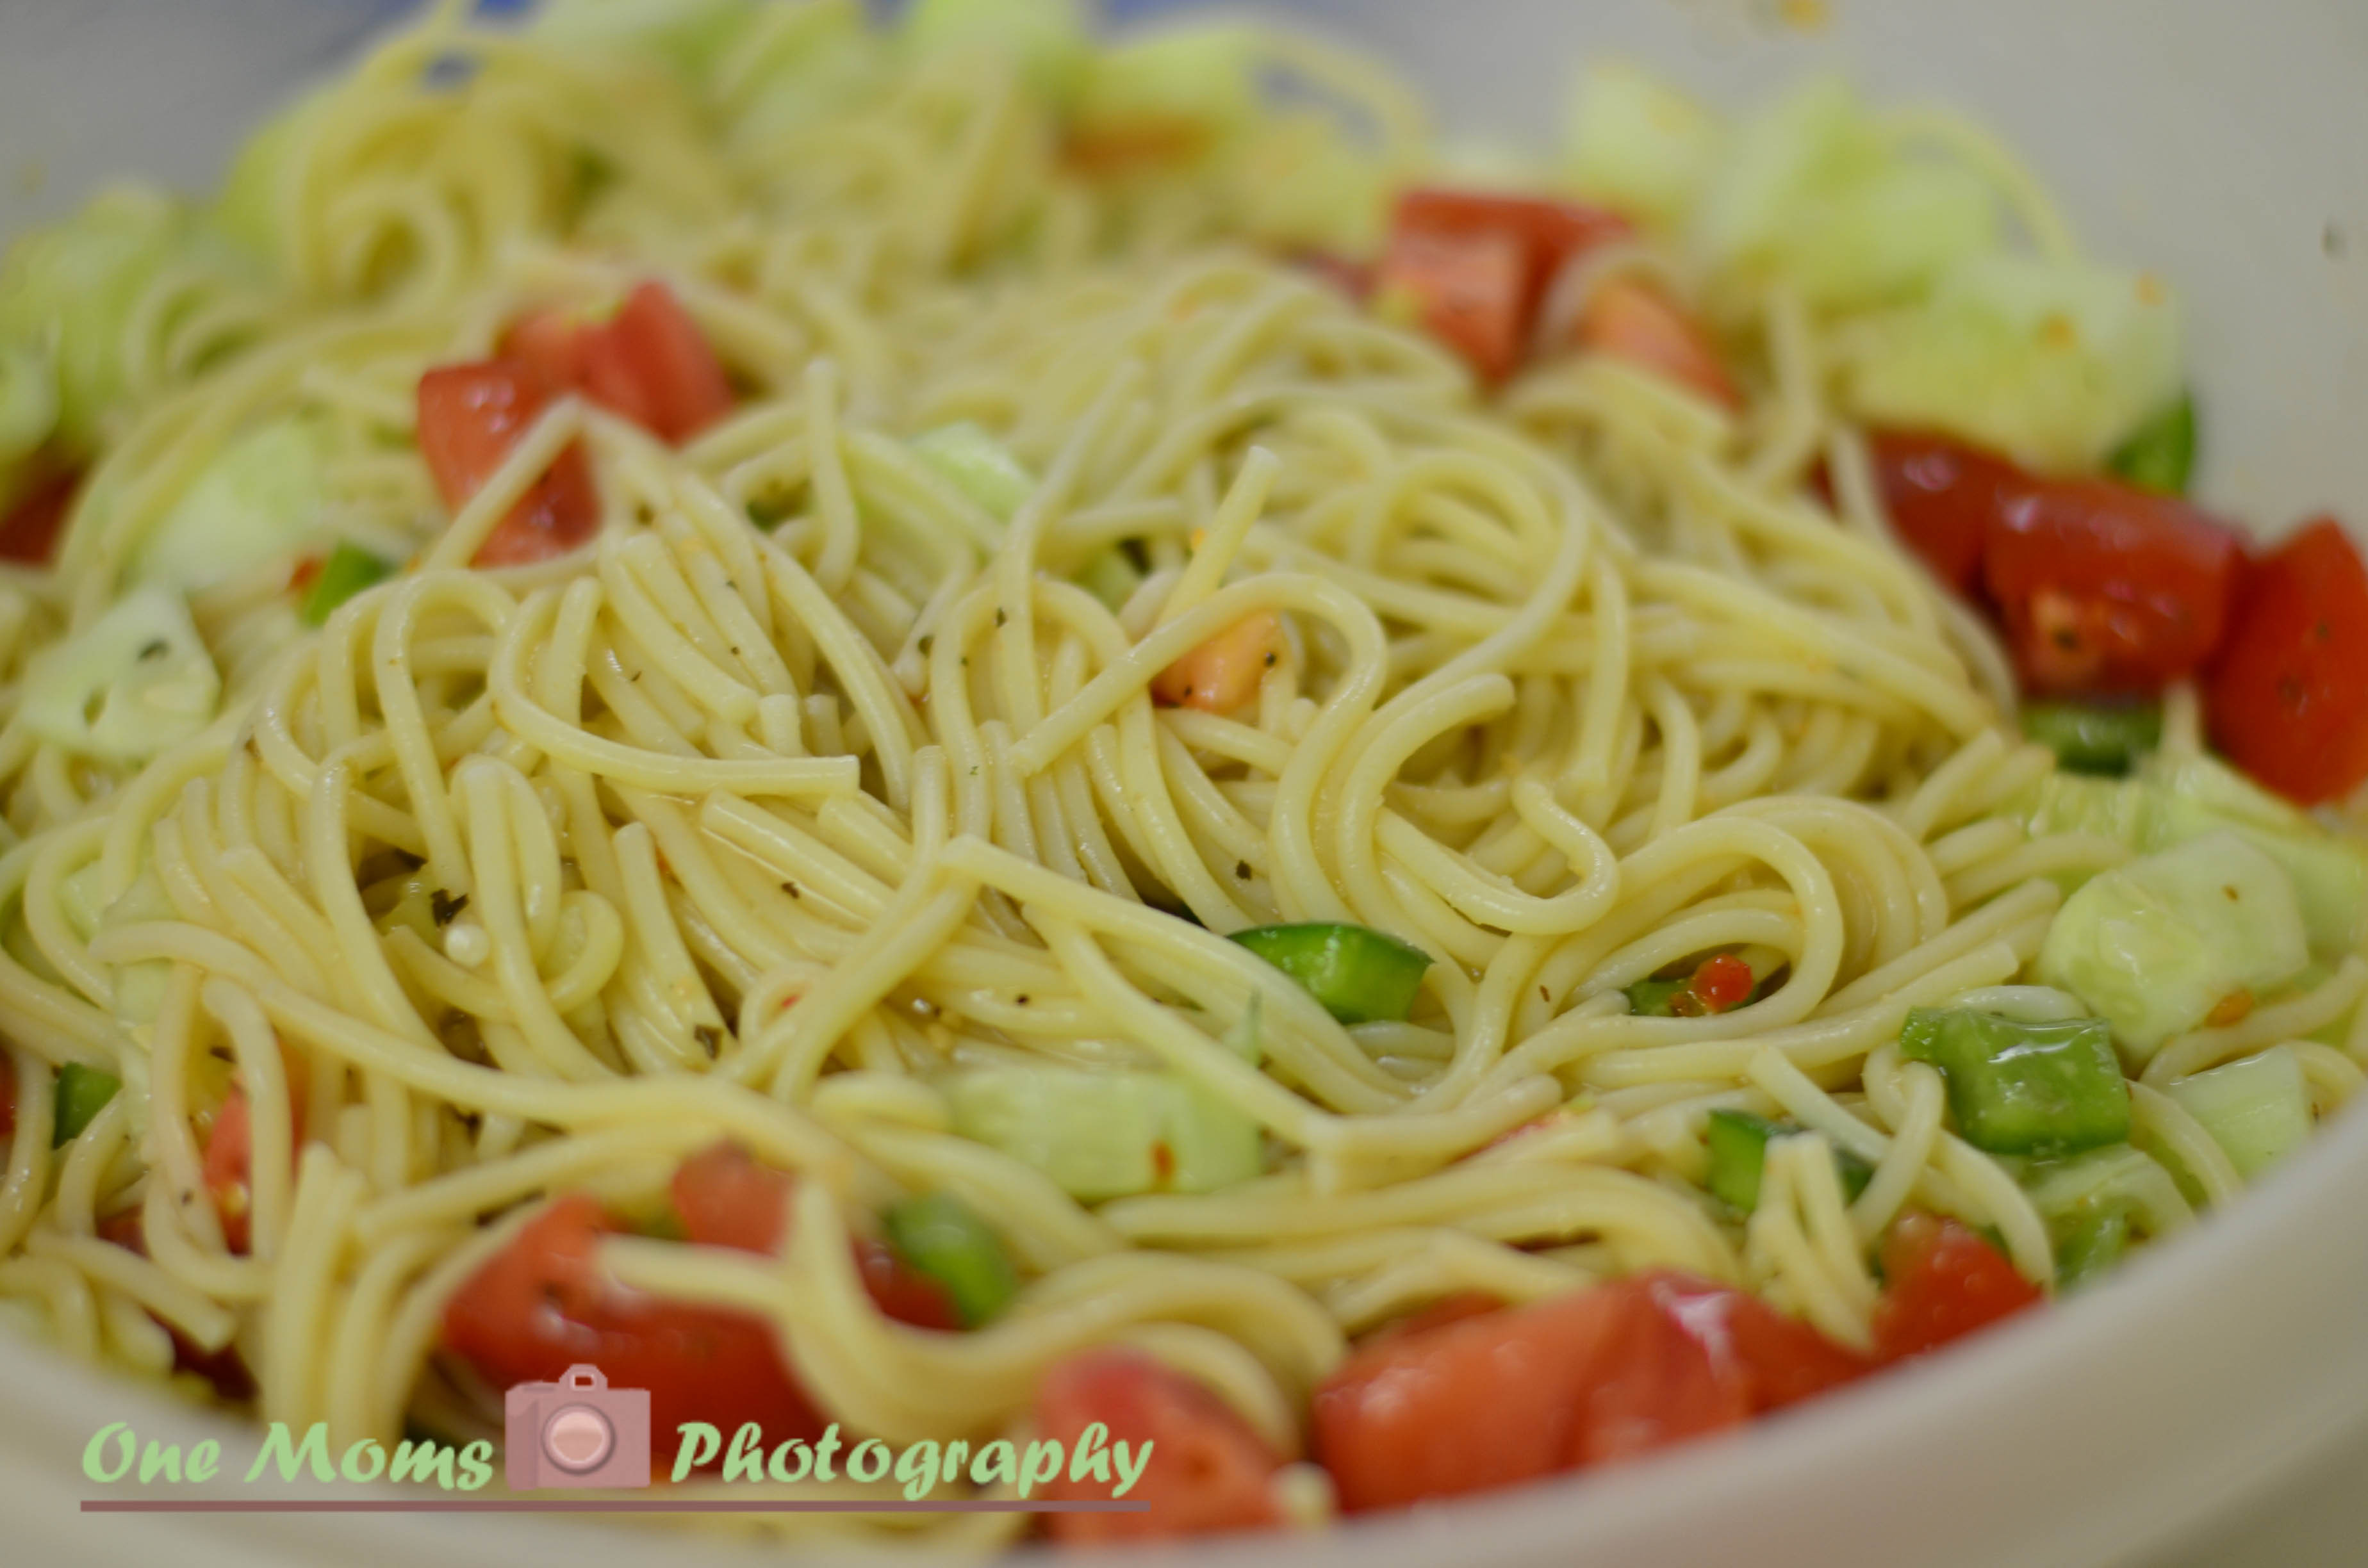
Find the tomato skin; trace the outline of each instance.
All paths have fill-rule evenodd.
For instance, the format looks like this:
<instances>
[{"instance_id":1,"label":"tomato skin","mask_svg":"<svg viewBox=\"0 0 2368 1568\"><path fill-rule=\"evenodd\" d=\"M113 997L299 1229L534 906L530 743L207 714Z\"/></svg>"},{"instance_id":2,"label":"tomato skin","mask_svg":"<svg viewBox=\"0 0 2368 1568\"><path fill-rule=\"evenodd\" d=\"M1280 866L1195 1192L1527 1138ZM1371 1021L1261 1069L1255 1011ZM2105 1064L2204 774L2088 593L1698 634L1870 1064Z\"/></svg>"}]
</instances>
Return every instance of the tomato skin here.
<instances>
[{"instance_id":1,"label":"tomato skin","mask_svg":"<svg viewBox=\"0 0 2368 1568\"><path fill-rule=\"evenodd\" d=\"M670 1199L690 1243L766 1254L777 1252L785 1238L791 1176L757 1162L737 1144L724 1141L710 1146L681 1165L669 1185Z\"/></svg>"},{"instance_id":2,"label":"tomato skin","mask_svg":"<svg viewBox=\"0 0 2368 1568\"><path fill-rule=\"evenodd\" d=\"M1145 1513L1067 1513L1046 1516L1046 1533L1064 1544L1162 1540L1273 1527L1281 1522L1271 1483L1283 1460L1235 1413L1208 1389L1138 1350L1110 1346L1073 1355L1047 1369L1038 1386L1035 1406L1038 1431L1074 1453L1077 1439L1096 1422L1108 1427L1108 1443L1152 1444L1152 1458L1127 1498L1150 1504ZM1073 1481L1066 1468L1047 1487L1047 1495L1057 1501L1101 1500L1111 1496L1111 1486L1088 1476Z\"/></svg>"},{"instance_id":3,"label":"tomato skin","mask_svg":"<svg viewBox=\"0 0 2368 1568\"><path fill-rule=\"evenodd\" d=\"M41 474L0 517L0 560L33 566L48 565L55 554L57 544L78 493L82 476L73 470L59 470Z\"/></svg>"},{"instance_id":4,"label":"tomato skin","mask_svg":"<svg viewBox=\"0 0 2368 1568\"><path fill-rule=\"evenodd\" d=\"M214 1202L230 1252L245 1255L250 1247L252 1147L250 1105L243 1089L234 1087L215 1117L203 1151L202 1167L205 1185Z\"/></svg>"},{"instance_id":5,"label":"tomato skin","mask_svg":"<svg viewBox=\"0 0 2368 1568\"><path fill-rule=\"evenodd\" d=\"M518 360L491 360L438 367L423 375L418 390L418 446L447 506L457 511L483 486L554 397L554 391L531 366ZM572 443L495 527L473 557L476 566L495 567L537 563L567 553L587 542L598 529L600 507L582 447Z\"/></svg>"},{"instance_id":6,"label":"tomato skin","mask_svg":"<svg viewBox=\"0 0 2368 1568\"><path fill-rule=\"evenodd\" d=\"M1524 324L1532 320L1554 278L1569 261L1600 244L1634 235L1634 226L1623 216L1601 208L1548 199L1437 187L1417 187L1400 195L1394 222L1396 230L1454 237L1509 233L1524 249L1524 276L1520 305Z\"/></svg>"},{"instance_id":7,"label":"tomato skin","mask_svg":"<svg viewBox=\"0 0 2368 1568\"><path fill-rule=\"evenodd\" d=\"M757 1163L740 1146L727 1141L712 1145L679 1166L670 1185L670 1198L689 1242L763 1254L780 1252L788 1233L788 1202L793 1183L791 1176ZM884 1243L860 1238L854 1243L855 1259L868 1292L883 1314L910 1326L950 1332L961 1329L960 1314L948 1292L935 1280L913 1270Z\"/></svg>"},{"instance_id":8,"label":"tomato skin","mask_svg":"<svg viewBox=\"0 0 2368 1568\"><path fill-rule=\"evenodd\" d=\"M1963 596L1972 597L1979 586L1984 547L1991 523L2010 499L2025 492L2033 481L2011 463L1945 436L1914 431L1877 431L1870 433L1870 455L1877 485L1896 533L1941 581Z\"/></svg>"},{"instance_id":9,"label":"tomato skin","mask_svg":"<svg viewBox=\"0 0 2368 1568\"><path fill-rule=\"evenodd\" d=\"M1375 275L1373 295L1377 308L1417 324L1462 355L1485 383L1497 384L1520 369L1543 294L1565 264L1594 245L1634 232L1624 219L1602 210L1545 199L1436 188L1414 188L1400 195L1388 247Z\"/></svg>"},{"instance_id":10,"label":"tomato skin","mask_svg":"<svg viewBox=\"0 0 2368 1568\"><path fill-rule=\"evenodd\" d=\"M665 440L679 445L729 415L734 400L729 380L711 344L669 288L651 280L636 287L609 328L622 359L652 407L650 427Z\"/></svg>"},{"instance_id":11,"label":"tomato skin","mask_svg":"<svg viewBox=\"0 0 2368 1568\"><path fill-rule=\"evenodd\" d=\"M728 1432L751 1420L762 1426L768 1443L819 1437L825 1423L780 1358L768 1324L748 1314L655 1300L618 1287L598 1273L594 1256L602 1238L619 1232L592 1196L578 1193L553 1199L455 1293L443 1313L443 1341L497 1388L556 1380L575 1363L598 1364L614 1385L650 1390L654 1439L669 1452L684 1422L704 1421Z\"/></svg>"},{"instance_id":12,"label":"tomato skin","mask_svg":"<svg viewBox=\"0 0 2368 1568\"><path fill-rule=\"evenodd\" d=\"M1519 366L1527 347L1528 319L1521 307L1528 264L1525 247L1518 237L1502 233L1444 235L1415 231L1396 233L1376 273L1373 305L1383 315L1418 327L1462 357L1483 381L1493 384L1508 378Z\"/></svg>"},{"instance_id":13,"label":"tomato skin","mask_svg":"<svg viewBox=\"0 0 2368 1568\"><path fill-rule=\"evenodd\" d=\"M1657 1270L1637 1277L1639 1286L1661 1311L1701 1343L1722 1377L1736 1381L1752 1414L1764 1414L1823 1393L1873 1370L1873 1362L1748 1293L1713 1285L1675 1271Z\"/></svg>"},{"instance_id":14,"label":"tomato skin","mask_svg":"<svg viewBox=\"0 0 2368 1568\"><path fill-rule=\"evenodd\" d=\"M1743 1421L1750 1410L1739 1383L1722 1378L1703 1345L1657 1307L1645 1287L1633 1279L1416 1332L1384 1335L1357 1348L1315 1393L1313 1415L1315 1453L1334 1477L1344 1510L1363 1511L1513 1485L1588 1463L1622 1458Z\"/></svg>"},{"instance_id":15,"label":"tomato skin","mask_svg":"<svg viewBox=\"0 0 2368 1568\"><path fill-rule=\"evenodd\" d=\"M2043 1296L1995 1246L1957 1221L1913 1212L1898 1221L1886 1238L1883 1255L1887 1286L1874 1313L1873 1329L1877 1358L1886 1363L1923 1355L2037 1304Z\"/></svg>"},{"instance_id":16,"label":"tomato skin","mask_svg":"<svg viewBox=\"0 0 2368 1568\"><path fill-rule=\"evenodd\" d=\"M734 399L728 378L711 345L669 288L655 279L637 285L613 317L604 323L557 311L535 312L512 325L501 339L498 354L531 367L547 387L575 390L672 444L680 444L729 414Z\"/></svg>"},{"instance_id":17,"label":"tomato skin","mask_svg":"<svg viewBox=\"0 0 2368 1568\"><path fill-rule=\"evenodd\" d=\"M2346 797L2368 778L2368 572L2356 547L2332 517L2319 517L2252 566L2240 585L2226 643L2204 688L2206 716L2213 741L2238 766L2261 782L2302 804L2316 804Z\"/></svg>"},{"instance_id":18,"label":"tomato skin","mask_svg":"<svg viewBox=\"0 0 2368 1568\"><path fill-rule=\"evenodd\" d=\"M1729 410L1740 406L1739 394L1702 327L1659 290L1634 278L1611 278L1595 289L1582 311L1575 333L1577 342L1585 348L1614 357L1697 392Z\"/></svg>"},{"instance_id":19,"label":"tomato skin","mask_svg":"<svg viewBox=\"0 0 2368 1568\"><path fill-rule=\"evenodd\" d=\"M2103 480L2039 483L2008 498L1990 521L1984 543L1984 583L1999 609L2024 687L2037 692L2079 694L2151 692L2197 671L2218 647L2244 555L2236 533L2176 498Z\"/></svg>"}]
</instances>

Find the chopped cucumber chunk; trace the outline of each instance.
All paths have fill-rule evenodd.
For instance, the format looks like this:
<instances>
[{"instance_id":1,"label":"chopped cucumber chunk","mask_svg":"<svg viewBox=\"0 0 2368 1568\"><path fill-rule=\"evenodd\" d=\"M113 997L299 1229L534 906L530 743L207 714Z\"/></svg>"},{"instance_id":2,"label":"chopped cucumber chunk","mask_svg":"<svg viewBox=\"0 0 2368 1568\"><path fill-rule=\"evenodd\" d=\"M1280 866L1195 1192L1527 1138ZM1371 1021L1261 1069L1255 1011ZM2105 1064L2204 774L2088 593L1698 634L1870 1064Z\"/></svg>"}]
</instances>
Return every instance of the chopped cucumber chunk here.
<instances>
[{"instance_id":1,"label":"chopped cucumber chunk","mask_svg":"<svg viewBox=\"0 0 2368 1568\"><path fill-rule=\"evenodd\" d=\"M2021 1181L2036 1210L2054 1226L2071 1223L2086 1214L2106 1209L2120 1209L2131 1213L2147 1236L2163 1236L2192 1221L2193 1213L2171 1173L2148 1154L2124 1142L2103 1147L2071 1158L2033 1163L2022 1175Z\"/></svg>"},{"instance_id":2,"label":"chopped cucumber chunk","mask_svg":"<svg viewBox=\"0 0 2368 1568\"><path fill-rule=\"evenodd\" d=\"M2054 750L2061 766L2076 773L2116 778L2127 775L2138 760L2159 746L2162 728L2160 708L2154 704L2097 704L2065 701L2037 701L2024 706L2021 719L2026 736Z\"/></svg>"},{"instance_id":3,"label":"chopped cucumber chunk","mask_svg":"<svg viewBox=\"0 0 2368 1568\"><path fill-rule=\"evenodd\" d=\"M2257 1054L2173 1082L2167 1091L2206 1129L2248 1181L2305 1142L2315 1124L2309 1088L2298 1057L2288 1046L2279 1045Z\"/></svg>"},{"instance_id":4,"label":"chopped cucumber chunk","mask_svg":"<svg viewBox=\"0 0 2368 1568\"><path fill-rule=\"evenodd\" d=\"M1391 936L1359 926L1331 923L1308 923L1252 928L1235 933L1232 938L1291 976L1341 1022L1406 1019L1432 959L1426 951Z\"/></svg>"},{"instance_id":5,"label":"chopped cucumber chunk","mask_svg":"<svg viewBox=\"0 0 2368 1568\"><path fill-rule=\"evenodd\" d=\"M1647 979L1637 982L1624 989L1631 1015L1645 1017L1679 1017L1679 998L1691 992L1691 976L1674 979Z\"/></svg>"},{"instance_id":6,"label":"chopped cucumber chunk","mask_svg":"<svg viewBox=\"0 0 2368 1568\"><path fill-rule=\"evenodd\" d=\"M2307 937L2292 881L2277 861L2235 832L2223 829L2097 876L2067 899L2049 930L2036 966L2042 981L2071 991L2111 1023L2114 1037L2130 1059L2143 1062L2169 1037L2198 1026L2230 995L2244 990L2259 994L2300 972L2309 961Z\"/></svg>"},{"instance_id":7,"label":"chopped cucumber chunk","mask_svg":"<svg viewBox=\"0 0 2368 1568\"><path fill-rule=\"evenodd\" d=\"M2035 1024L1975 1010L1916 1008L1909 1013L1898 1038L1903 1054L1940 1068L1960 1131L1970 1143L1992 1153L2065 1155L2127 1140L2130 1124L2130 1097L2106 1023L2097 1018Z\"/></svg>"},{"instance_id":8,"label":"chopped cucumber chunk","mask_svg":"<svg viewBox=\"0 0 2368 1568\"><path fill-rule=\"evenodd\" d=\"M1663 224L1677 225L1692 207L1714 170L1726 131L1717 115L1691 97L1642 68L1620 60L1589 64L1579 78L1564 133L1564 165L1575 194Z\"/></svg>"},{"instance_id":9,"label":"chopped cucumber chunk","mask_svg":"<svg viewBox=\"0 0 2368 1568\"><path fill-rule=\"evenodd\" d=\"M34 734L67 750L109 761L138 762L199 733L214 717L221 692L220 676L179 596L159 585L135 588L91 626L37 654L26 672L18 717Z\"/></svg>"},{"instance_id":10,"label":"chopped cucumber chunk","mask_svg":"<svg viewBox=\"0 0 2368 1568\"><path fill-rule=\"evenodd\" d=\"M962 1200L943 1193L933 1193L899 1201L885 1211L884 1223L889 1241L910 1267L944 1286L964 1328L974 1328L1002 1314L1019 1287L1018 1271L999 1235Z\"/></svg>"},{"instance_id":11,"label":"chopped cucumber chunk","mask_svg":"<svg viewBox=\"0 0 2368 1568\"><path fill-rule=\"evenodd\" d=\"M1252 123L1261 108L1262 95L1258 74L1264 50L1257 28L1238 22L1218 19L1176 23L1138 34L1100 51L1090 62L1075 109L1078 128L1085 136L1147 131L1188 133L1211 141Z\"/></svg>"},{"instance_id":12,"label":"chopped cucumber chunk","mask_svg":"<svg viewBox=\"0 0 2368 1568\"><path fill-rule=\"evenodd\" d=\"M977 425L965 421L936 428L913 441L913 449L928 465L996 519L1008 522L1035 492L1038 481L1004 445Z\"/></svg>"},{"instance_id":13,"label":"chopped cucumber chunk","mask_svg":"<svg viewBox=\"0 0 2368 1568\"><path fill-rule=\"evenodd\" d=\"M1706 1123L1706 1145L1709 1157L1708 1191L1731 1208L1748 1215L1758 1208L1768 1143L1773 1139L1796 1134L1804 1130L1795 1122L1763 1118L1746 1112L1723 1108L1711 1111ZM1846 1199L1855 1200L1871 1182L1874 1169L1856 1154L1839 1148L1834 1151L1836 1165Z\"/></svg>"},{"instance_id":14,"label":"chopped cucumber chunk","mask_svg":"<svg viewBox=\"0 0 2368 1568\"><path fill-rule=\"evenodd\" d=\"M1121 549L1110 548L1095 556L1078 574L1078 582L1114 613L1122 608L1143 584L1144 577Z\"/></svg>"},{"instance_id":15,"label":"chopped cucumber chunk","mask_svg":"<svg viewBox=\"0 0 2368 1568\"><path fill-rule=\"evenodd\" d=\"M1843 390L1849 407L1871 423L1941 429L2048 472L2092 472L2155 411L2179 393L2183 353L2179 306L2161 282L2085 263L1994 253L1972 257L1953 266L1924 300L1864 322L1843 348Z\"/></svg>"},{"instance_id":16,"label":"chopped cucumber chunk","mask_svg":"<svg viewBox=\"0 0 2368 1568\"><path fill-rule=\"evenodd\" d=\"M1695 227L1695 242L1713 266L1729 274L1771 276L1786 281L1812 306L1835 311L1861 310L1922 293L1952 267L1996 247L1999 231L1998 204L1987 180L1967 166L1901 153L1844 80L1825 76L1805 83L1739 129L1702 200Z\"/></svg>"},{"instance_id":17,"label":"chopped cucumber chunk","mask_svg":"<svg viewBox=\"0 0 2368 1568\"><path fill-rule=\"evenodd\" d=\"M2194 463L2197 436L2196 413L2192 394L2184 394L2144 424L2111 458L2110 467L2114 473L2143 488L2177 495L2186 494Z\"/></svg>"},{"instance_id":18,"label":"chopped cucumber chunk","mask_svg":"<svg viewBox=\"0 0 2368 1568\"><path fill-rule=\"evenodd\" d=\"M2103 1208L2088 1211L2052 1233L2057 1266L2056 1288L2059 1294L2069 1294L2093 1285L2120 1263L2130 1241L2131 1217L2126 1208Z\"/></svg>"},{"instance_id":19,"label":"chopped cucumber chunk","mask_svg":"<svg viewBox=\"0 0 2368 1568\"><path fill-rule=\"evenodd\" d=\"M1090 1202L1153 1191L1206 1192L1249 1180L1263 1169L1263 1142L1258 1125L1223 1099L1171 1073L1145 1070L1093 1070L1051 1066L997 1066L964 1070L946 1081L956 1131L1039 1170L1073 1197Z\"/></svg>"},{"instance_id":20,"label":"chopped cucumber chunk","mask_svg":"<svg viewBox=\"0 0 2368 1568\"><path fill-rule=\"evenodd\" d=\"M904 16L904 35L909 47L925 53L989 49L1008 56L1032 87L1058 105L1072 99L1081 85L1093 56L1087 7L1077 0L915 0Z\"/></svg>"},{"instance_id":21,"label":"chopped cucumber chunk","mask_svg":"<svg viewBox=\"0 0 2368 1568\"><path fill-rule=\"evenodd\" d=\"M184 589L204 586L263 564L292 557L318 531L325 504L327 444L325 431L313 421L290 416L264 424L230 443L198 477L141 548L135 578Z\"/></svg>"},{"instance_id":22,"label":"chopped cucumber chunk","mask_svg":"<svg viewBox=\"0 0 2368 1568\"><path fill-rule=\"evenodd\" d=\"M2143 759L2131 779L2118 781L2058 773L2045 779L2023 809L2025 824L2032 834L2085 833L2114 839L2146 853L2223 831L2233 831L2279 863L2291 879L2313 951L2334 957L2358 950L2368 931L2368 847L2354 838L2327 832L2308 817L2209 756L2169 757L2157 752Z\"/></svg>"},{"instance_id":23,"label":"chopped cucumber chunk","mask_svg":"<svg viewBox=\"0 0 2368 1568\"><path fill-rule=\"evenodd\" d=\"M54 1104L53 1147L62 1147L78 1138L121 1088L121 1081L115 1074L70 1061L58 1071Z\"/></svg>"}]
</instances>

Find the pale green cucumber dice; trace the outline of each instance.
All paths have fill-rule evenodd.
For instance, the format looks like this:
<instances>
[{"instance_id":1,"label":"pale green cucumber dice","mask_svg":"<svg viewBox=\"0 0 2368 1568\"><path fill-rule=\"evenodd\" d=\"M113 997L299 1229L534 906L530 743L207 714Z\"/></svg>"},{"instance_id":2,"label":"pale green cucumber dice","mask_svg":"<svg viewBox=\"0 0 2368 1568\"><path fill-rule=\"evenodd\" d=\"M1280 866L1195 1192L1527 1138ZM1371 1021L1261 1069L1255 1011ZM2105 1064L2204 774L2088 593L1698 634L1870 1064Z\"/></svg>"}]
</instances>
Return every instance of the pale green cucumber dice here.
<instances>
[{"instance_id":1,"label":"pale green cucumber dice","mask_svg":"<svg viewBox=\"0 0 2368 1568\"><path fill-rule=\"evenodd\" d=\"M2279 1045L2259 1053L2172 1083L2167 1091L2206 1129L2248 1181L2296 1150L2307 1140L2314 1124L2309 1087L2299 1060L2290 1047Z\"/></svg>"},{"instance_id":2,"label":"pale green cucumber dice","mask_svg":"<svg viewBox=\"0 0 2368 1568\"><path fill-rule=\"evenodd\" d=\"M154 584L131 592L92 625L36 654L24 677L18 718L36 736L70 751L115 763L142 760L199 733L214 719L221 693L220 676L179 595Z\"/></svg>"},{"instance_id":3,"label":"pale green cucumber dice","mask_svg":"<svg viewBox=\"0 0 2368 1568\"><path fill-rule=\"evenodd\" d=\"M1080 1069L1048 1065L981 1067L957 1073L944 1082L957 1133L988 1145L1041 1172L1072 1196L1087 1203L1155 1191L1206 1192L1250 1179L1262 1170L1263 1142L1258 1124L1215 1095L1171 1073L1149 1070Z\"/></svg>"},{"instance_id":4,"label":"pale green cucumber dice","mask_svg":"<svg viewBox=\"0 0 2368 1568\"><path fill-rule=\"evenodd\" d=\"M1588 65L1579 78L1565 128L1563 167L1573 192L1587 199L1668 226L1679 223L1696 202L1717 164L1727 131L1718 116L1691 97L1645 70L1625 61L1610 60Z\"/></svg>"},{"instance_id":5,"label":"pale green cucumber dice","mask_svg":"<svg viewBox=\"0 0 2368 1568\"><path fill-rule=\"evenodd\" d=\"M2224 830L2145 858L2093 879L2068 898L2050 928L2036 966L2041 982L2071 991L2110 1022L2124 1057L2143 1062L2170 1036L2196 1028L2226 998L2238 991L2263 993L2302 971L2310 960L2306 935L2291 879L2274 859L2239 835Z\"/></svg>"},{"instance_id":6,"label":"pale green cucumber dice","mask_svg":"<svg viewBox=\"0 0 2368 1568\"><path fill-rule=\"evenodd\" d=\"M321 535L326 504L328 440L324 429L313 421L292 416L269 421L235 438L202 471L142 545L135 569L136 579L184 589L205 586L268 562L288 560Z\"/></svg>"}]
</instances>

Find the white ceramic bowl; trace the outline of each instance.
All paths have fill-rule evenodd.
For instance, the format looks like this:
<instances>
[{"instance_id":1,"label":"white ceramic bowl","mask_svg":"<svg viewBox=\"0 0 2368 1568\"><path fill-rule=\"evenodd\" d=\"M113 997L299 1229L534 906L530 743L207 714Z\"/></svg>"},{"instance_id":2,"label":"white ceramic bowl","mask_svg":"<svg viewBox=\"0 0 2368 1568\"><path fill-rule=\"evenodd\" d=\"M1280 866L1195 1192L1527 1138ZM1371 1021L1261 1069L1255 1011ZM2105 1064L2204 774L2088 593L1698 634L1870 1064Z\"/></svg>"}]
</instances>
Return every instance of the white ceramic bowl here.
<instances>
[{"instance_id":1,"label":"white ceramic bowl","mask_svg":"<svg viewBox=\"0 0 2368 1568\"><path fill-rule=\"evenodd\" d=\"M1753 1568L2084 1568L2177 1560L2295 1567L2368 1561L2368 1521L2344 1506L2354 1469L2340 1441L2368 1419L2368 1119L2351 1116L2230 1214L2140 1260L2109 1286L1920 1368L1867 1383L1783 1420L1617 1471L1295 1541L1249 1540L1190 1555L1195 1562L1406 1568L1437 1563L1682 1565L1748 1562ZM1544 134L1574 60L1606 49L1640 55L1719 98L1742 98L1810 68L1845 64L1880 97L1942 97L1974 111L2032 156L2096 250L2162 271L2188 292L2206 427L2208 498L2271 530L2327 506L2368 522L2368 9L2354 0L1832 0L1824 28L1786 27L1770 0L1301 0L1285 7L1377 44L1436 91L1452 119L1478 129ZM67 203L109 172L138 168L188 183L206 177L238 129L395 7L378 0L6 0L0 29L0 232ZM757 1561L748 1549L589 1525L513 1518L97 1517L79 1515L81 1447L104 1422L131 1419L144 1435L196 1441L211 1419L9 1341L0 1343L0 1555L10 1563L170 1562L176 1568L272 1568L296 1563L657 1565Z\"/></svg>"}]
</instances>

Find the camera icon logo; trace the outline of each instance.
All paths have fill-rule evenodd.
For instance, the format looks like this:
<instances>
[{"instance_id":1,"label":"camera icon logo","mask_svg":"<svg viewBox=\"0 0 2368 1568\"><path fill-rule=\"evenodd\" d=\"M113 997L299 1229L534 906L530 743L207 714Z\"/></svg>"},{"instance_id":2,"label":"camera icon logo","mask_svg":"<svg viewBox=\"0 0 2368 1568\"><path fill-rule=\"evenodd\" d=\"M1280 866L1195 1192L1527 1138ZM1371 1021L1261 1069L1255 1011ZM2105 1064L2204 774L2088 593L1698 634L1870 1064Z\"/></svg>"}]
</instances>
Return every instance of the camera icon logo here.
<instances>
[{"instance_id":1,"label":"camera icon logo","mask_svg":"<svg viewBox=\"0 0 2368 1568\"><path fill-rule=\"evenodd\" d=\"M644 1390L609 1388L604 1374L595 1365L571 1366L558 1381L524 1383L510 1387L505 1397L505 1480L513 1493L548 1488L648 1487L651 1483L650 1393Z\"/></svg>"}]
</instances>

